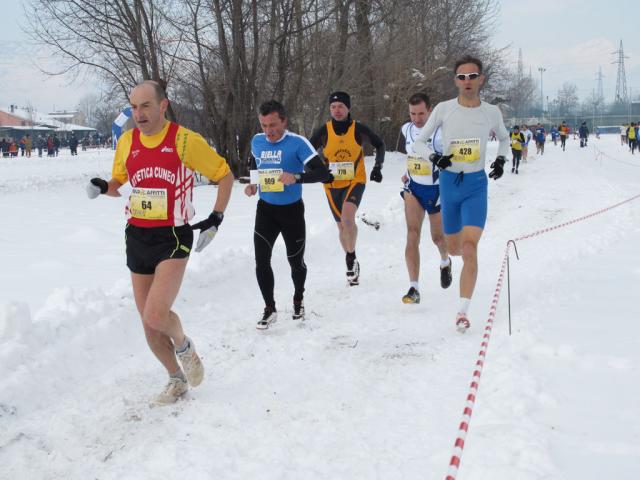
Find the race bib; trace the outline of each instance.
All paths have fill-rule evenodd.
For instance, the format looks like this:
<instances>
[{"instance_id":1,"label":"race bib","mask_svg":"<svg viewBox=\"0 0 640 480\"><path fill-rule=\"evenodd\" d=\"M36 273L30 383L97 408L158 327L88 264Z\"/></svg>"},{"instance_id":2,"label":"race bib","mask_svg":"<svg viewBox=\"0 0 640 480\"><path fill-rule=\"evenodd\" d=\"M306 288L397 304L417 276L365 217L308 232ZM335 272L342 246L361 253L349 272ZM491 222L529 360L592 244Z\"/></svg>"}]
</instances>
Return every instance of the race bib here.
<instances>
[{"instance_id":1,"label":"race bib","mask_svg":"<svg viewBox=\"0 0 640 480\"><path fill-rule=\"evenodd\" d=\"M411 176L427 176L432 174L432 168L431 161L419 157L407 156L407 170Z\"/></svg>"},{"instance_id":2,"label":"race bib","mask_svg":"<svg viewBox=\"0 0 640 480\"><path fill-rule=\"evenodd\" d=\"M141 188L133 188L129 198L129 209L132 217L147 220L167 220L167 189Z\"/></svg>"},{"instance_id":3,"label":"race bib","mask_svg":"<svg viewBox=\"0 0 640 480\"><path fill-rule=\"evenodd\" d=\"M260 188L262 193L275 192L284 192L284 185L279 179L283 172L283 169L262 169L258 171L259 175L259 182Z\"/></svg>"},{"instance_id":4,"label":"race bib","mask_svg":"<svg viewBox=\"0 0 640 480\"><path fill-rule=\"evenodd\" d=\"M470 139L455 139L450 142L451 150L451 154L453 155L452 162L474 163L480 159L480 150L481 140L478 138L474 138Z\"/></svg>"},{"instance_id":5,"label":"race bib","mask_svg":"<svg viewBox=\"0 0 640 480\"><path fill-rule=\"evenodd\" d=\"M354 162L332 162L330 165L331 169L331 173L333 174L335 180L352 180L354 177Z\"/></svg>"}]
</instances>

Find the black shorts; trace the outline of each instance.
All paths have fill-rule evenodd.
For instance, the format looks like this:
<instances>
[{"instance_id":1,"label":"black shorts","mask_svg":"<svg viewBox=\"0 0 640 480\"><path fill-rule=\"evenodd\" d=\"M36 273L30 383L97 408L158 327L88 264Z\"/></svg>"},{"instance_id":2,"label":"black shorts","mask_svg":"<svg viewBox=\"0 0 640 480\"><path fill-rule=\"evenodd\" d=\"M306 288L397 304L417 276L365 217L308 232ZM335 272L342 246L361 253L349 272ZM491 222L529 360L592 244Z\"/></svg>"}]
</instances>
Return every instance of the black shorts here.
<instances>
[{"instance_id":1,"label":"black shorts","mask_svg":"<svg viewBox=\"0 0 640 480\"><path fill-rule=\"evenodd\" d=\"M128 224L125 230L127 265L131 272L139 274L154 274L158 264L165 260L187 258L191 250L193 242L193 232L190 225L175 227L170 226L162 227L144 228Z\"/></svg>"},{"instance_id":2,"label":"black shorts","mask_svg":"<svg viewBox=\"0 0 640 480\"><path fill-rule=\"evenodd\" d=\"M326 193L330 208L336 222L341 222L342 209L343 203L347 201L359 206L362 199L365 188L365 183L353 183L345 188L325 188L325 193Z\"/></svg>"}]
</instances>

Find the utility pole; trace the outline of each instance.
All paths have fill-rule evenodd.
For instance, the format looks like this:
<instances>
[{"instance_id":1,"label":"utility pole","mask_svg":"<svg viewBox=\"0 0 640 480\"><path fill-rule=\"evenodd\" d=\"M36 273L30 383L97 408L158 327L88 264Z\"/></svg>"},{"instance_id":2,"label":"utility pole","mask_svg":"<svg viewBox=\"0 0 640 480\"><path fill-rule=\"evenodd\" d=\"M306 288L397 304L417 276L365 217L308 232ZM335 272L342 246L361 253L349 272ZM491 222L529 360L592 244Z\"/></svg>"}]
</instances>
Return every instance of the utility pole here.
<instances>
[{"instance_id":1,"label":"utility pole","mask_svg":"<svg viewBox=\"0 0 640 480\"><path fill-rule=\"evenodd\" d=\"M605 105L603 87L603 80L604 76L602 73L602 68L600 65L599 70L597 77L597 89L596 98L598 103L598 107L600 112L600 122L602 123L603 119L602 114L603 116L604 107Z\"/></svg>"},{"instance_id":2,"label":"utility pole","mask_svg":"<svg viewBox=\"0 0 640 480\"><path fill-rule=\"evenodd\" d=\"M540 79L541 77L540 84L541 105L541 117L544 118L544 106L543 85L543 74L546 70L547 69L543 67L539 67L538 70L540 73Z\"/></svg>"}]
</instances>

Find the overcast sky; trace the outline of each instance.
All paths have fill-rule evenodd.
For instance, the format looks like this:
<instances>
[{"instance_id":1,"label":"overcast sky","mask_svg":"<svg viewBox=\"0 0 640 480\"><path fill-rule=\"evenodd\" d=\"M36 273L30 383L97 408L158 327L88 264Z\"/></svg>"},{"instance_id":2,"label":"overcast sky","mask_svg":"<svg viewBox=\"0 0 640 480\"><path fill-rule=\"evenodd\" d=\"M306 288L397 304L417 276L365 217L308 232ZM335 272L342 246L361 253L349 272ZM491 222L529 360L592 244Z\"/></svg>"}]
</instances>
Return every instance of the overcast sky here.
<instances>
[{"instance_id":1,"label":"overcast sky","mask_svg":"<svg viewBox=\"0 0 640 480\"><path fill-rule=\"evenodd\" d=\"M625 54L626 80L634 98L640 93L640 46L637 40L638 22L634 20L639 6L638 1L618 0L611 3L602 1L594 2L582 0L536 0L532 2L521 2L510 0L503 0L501 4L500 27L493 38L495 46L510 46L509 55L514 67L517 63L518 49L522 49L525 74L531 70L536 79L540 79L539 66L547 69L543 73L543 96L553 99L564 82L575 83L578 87L578 93L581 99L588 97L597 86L597 74L600 67L604 76L603 87L606 103L614 100L618 65L611 63L618 60L612 52L617 51L622 40Z\"/></svg>"},{"instance_id":2,"label":"overcast sky","mask_svg":"<svg viewBox=\"0 0 640 480\"><path fill-rule=\"evenodd\" d=\"M536 0L532 2L502 0L498 28L494 35L494 47L509 46L509 61L516 67L518 49L522 48L525 73L531 72L539 80L539 67L547 68L543 75L544 96L553 99L564 82L576 83L581 100L588 97L597 84L596 76L602 66L605 101L612 102L615 93L617 69L615 52L621 39L624 43L627 86L632 89L634 98L640 91L640 43L636 41L638 3L630 0L618 0L610 4L606 2L587 2L583 0ZM20 0L2 0L3 22L0 32L0 43L3 52L0 58L0 109L6 109L11 104L26 106L30 103L40 112L75 108L81 97L100 88L88 78L50 77L42 73L37 65L53 68L51 60L34 46L20 27L26 25Z\"/></svg>"}]
</instances>

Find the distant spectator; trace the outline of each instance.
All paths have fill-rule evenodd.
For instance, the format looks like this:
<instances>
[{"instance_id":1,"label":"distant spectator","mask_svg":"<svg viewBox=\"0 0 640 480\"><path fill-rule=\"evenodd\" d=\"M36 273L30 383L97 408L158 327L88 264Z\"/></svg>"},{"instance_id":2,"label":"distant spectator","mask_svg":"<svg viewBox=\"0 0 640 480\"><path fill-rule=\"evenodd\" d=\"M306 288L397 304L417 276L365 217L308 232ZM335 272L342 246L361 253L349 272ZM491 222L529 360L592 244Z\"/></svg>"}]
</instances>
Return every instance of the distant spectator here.
<instances>
[{"instance_id":1,"label":"distant spectator","mask_svg":"<svg viewBox=\"0 0 640 480\"><path fill-rule=\"evenodd\" d=\"M18 146L17 142L13 139L10 139L9 148L9 156L12 157L17 157L18 155Z\"/></svg>"},{"instance_id":2,"label":"distant spectator","mask_svg":"<svg viewBox=\"0 0 640 480\"><path fill-rule=\"evenodd\" d=\"M32 146L32 139L30 136L30 134L27 134L25 138L25 145L27 159L31 157Z\"/></svg>"},{"instance_id":3,"label":"distant spectator","mask_svg":"<svg viewBox=\"0 0 640 480\"><path fill-rule=\"evenodd\" d=\"M45 139L41 136L43 135L39 135L36 141L36 147L38 151L38 156L41 157L42 157L43 150L46 144Z\"/></svg>"},{"instance_id":4,"label":"distant spectator","mask_svg":"<svg viewBox=\"0 0 640 480\"><path fill-rule=\"evenodd\" d=\"M47 156L49 157L53 157L55 152L53 138L50 134L47 138L46 142L47 148Z\"/></svg>"},{"instance_id":5,"label":"distant spectator","mask_svg":"<svg viewBox=\"0 0 640 480\"><path fill-rule=\"evenodd\" d=\"M19 147L21 155L22 156L26 155L25 154L26 145L26 141L25 137L22 137L19 142Z\"/></svg>"},{"instance_id":6,"label":"distant spectator","mask_svg":"<svg viewBox=\"0 0 640 480\"><path fill-rule=\"evenodd\" d=\"M53 136L53 141L55 156L57 157L59 153L60 144L60 140L55 133Z\"/></svg>"},{"instance_id":7,"label":"distant spectator","mask_svg":"<svg viewBox=\"0 0 640 480\"><path fill-rule=\"evenodd\" d=\"M72 155L77 155L78 140L74 133L72 132L70 137L69 138L69 146L71 154Z\"/></svg>"}]
</instances>

